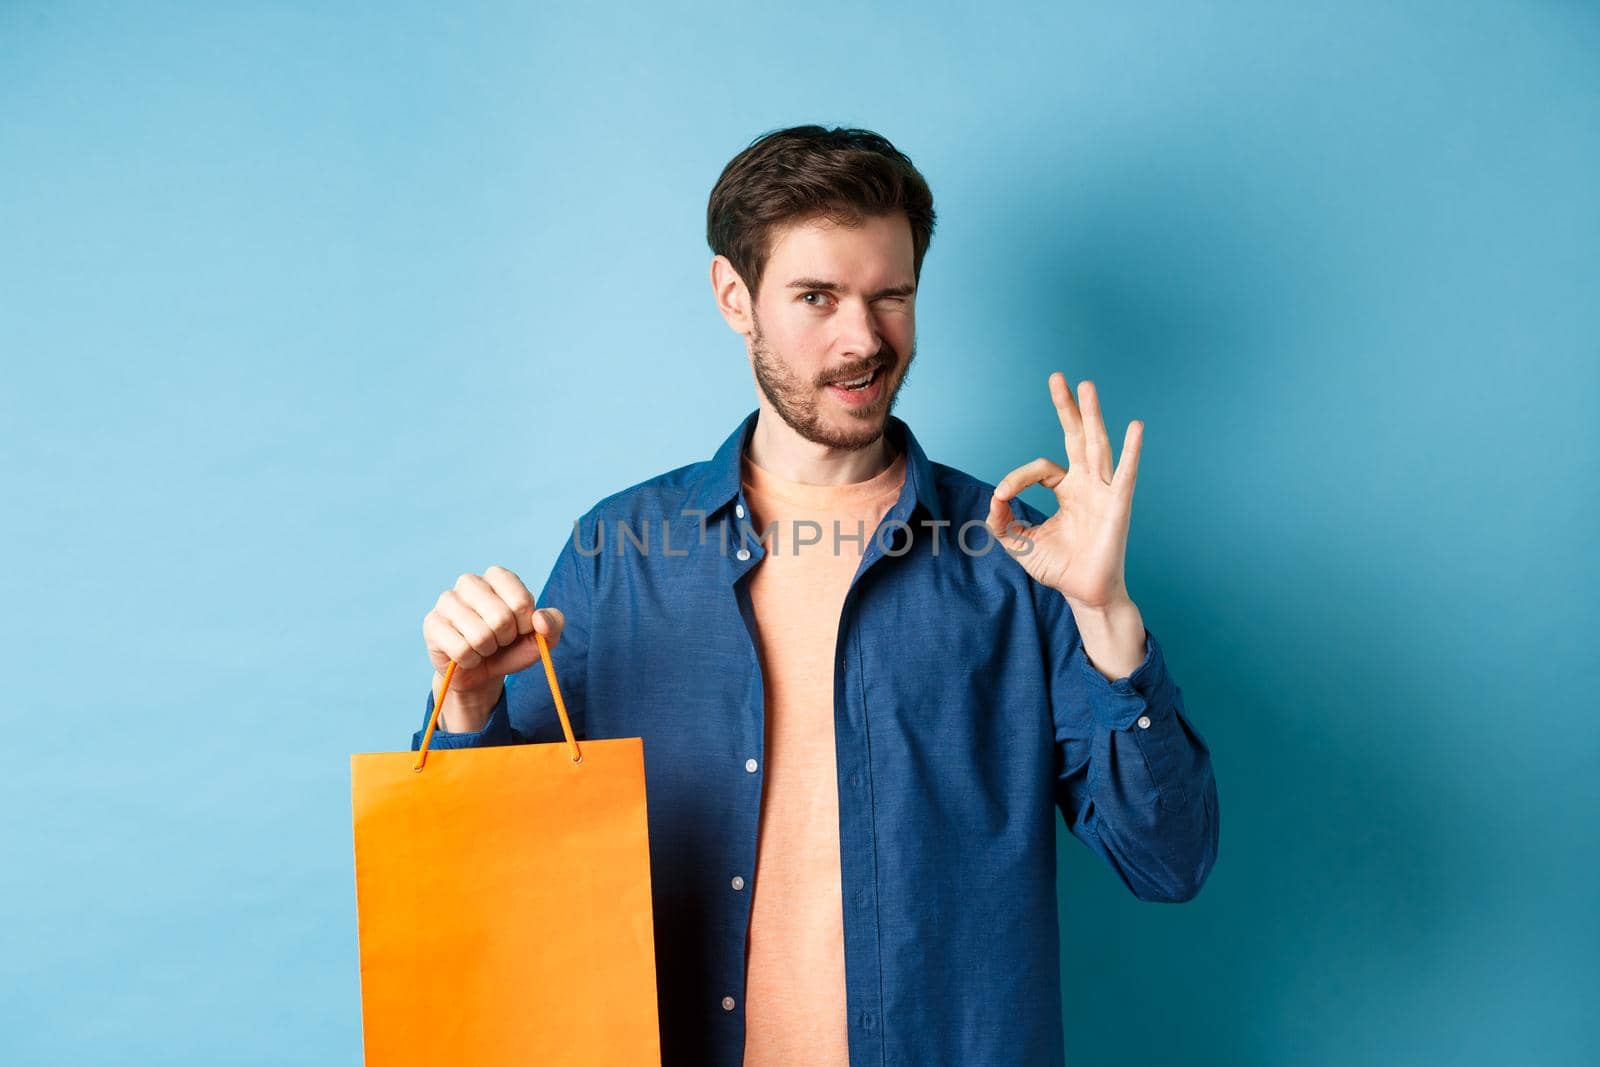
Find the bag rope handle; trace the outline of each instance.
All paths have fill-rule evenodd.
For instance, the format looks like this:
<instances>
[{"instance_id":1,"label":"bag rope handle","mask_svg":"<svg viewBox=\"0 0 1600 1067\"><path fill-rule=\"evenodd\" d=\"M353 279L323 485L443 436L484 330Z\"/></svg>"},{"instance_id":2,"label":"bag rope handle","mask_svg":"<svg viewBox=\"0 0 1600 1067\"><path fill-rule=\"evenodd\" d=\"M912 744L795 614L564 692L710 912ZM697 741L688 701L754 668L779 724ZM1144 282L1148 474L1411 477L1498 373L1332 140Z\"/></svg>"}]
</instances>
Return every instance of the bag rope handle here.
<instances>
[{"instance_id":1,"label":"bag rope handle","mask_svg":"<svg viewBox=\"0 0 1600 1067\"><path fill-rule=\"evenodd\" d=\"M534 633L545 673L553 697L567 745L571 751L573 764L582 764L582 755L570 723L569 717L559 688L549 649L544 636L535 629ZM413 769L416 773L423 770L432 736L438 722L442 706L458 663L452 659L445 670Z\"/></svg>"}]
</instances>

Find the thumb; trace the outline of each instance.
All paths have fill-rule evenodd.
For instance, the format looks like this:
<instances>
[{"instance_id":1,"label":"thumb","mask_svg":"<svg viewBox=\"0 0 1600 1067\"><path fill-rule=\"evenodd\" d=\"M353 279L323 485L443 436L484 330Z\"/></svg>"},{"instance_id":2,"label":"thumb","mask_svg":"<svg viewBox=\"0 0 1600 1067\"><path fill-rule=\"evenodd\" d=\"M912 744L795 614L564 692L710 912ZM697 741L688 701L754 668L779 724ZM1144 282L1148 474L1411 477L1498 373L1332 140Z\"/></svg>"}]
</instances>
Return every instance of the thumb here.
<instances>
[{"instance_id":1,"label":"thumb","mask_svg":"<svg viewBox=\"0 0 1600 1067\"><path fill-rule=\"evenodd\" d=\"M547 607L538 609L534 612L533 621L535 631L544 636L548 645L554 646L559 640L564 627L564 615L558 608Z\"/></svg>"},{"instance_id":2,"label":"thumb","mask_svg":"<svg viewBox=\"0 0 1600 1067\"><path fill-rule=\"evenodd\" d=\"M540 655L536 639L532 634L520 636L511 644L501 649L484 662L483 667L494 677L503 677L520 672L539 662Z\"/></svg>"}]
</instances>

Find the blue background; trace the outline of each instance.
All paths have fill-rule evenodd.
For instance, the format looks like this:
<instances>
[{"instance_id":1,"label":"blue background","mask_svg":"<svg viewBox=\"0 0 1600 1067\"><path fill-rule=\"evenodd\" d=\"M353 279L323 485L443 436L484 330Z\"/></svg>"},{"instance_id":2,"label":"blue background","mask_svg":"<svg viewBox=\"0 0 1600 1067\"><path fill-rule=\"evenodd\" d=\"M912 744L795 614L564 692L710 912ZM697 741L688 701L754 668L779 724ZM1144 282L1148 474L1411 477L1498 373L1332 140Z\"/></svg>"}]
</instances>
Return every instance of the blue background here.
<instances>
[{"instance_id":1,"label":"blue background","mask_svg":"<svg viewBox=\"0 0 1600 1067\"><path fill-rule=\"evenodd\" d=\"M709 453L756 400L742 345L713 310L703 233L706 195L724 163L760 132L801 122L869 126L905 149L930 180L941 218L921 280L918 365L898 408L934 457L991 481L1037 455L1063 456L1045 377L1055 368L1100 385L1116 443L1129 418L1148 423L1129 554L1129 583L1215 755L1222 812L1220 865L1197 901L1142 905L1061 829L1065 1024L1073 1064L1593 1063L1600 1059L1600 757L1595 640L1600 359L1600 12L1580 3L1030 5L617 7L568 12L448 5L59 5L0 3L0 319L7 756L0 777L0 1058L11 1064L352 1064L361 1054L348 754L406 747L426 694L420 618L460 572L501 562L541 585L573 517L603 495Z\"/></svg>"}]
</instances>

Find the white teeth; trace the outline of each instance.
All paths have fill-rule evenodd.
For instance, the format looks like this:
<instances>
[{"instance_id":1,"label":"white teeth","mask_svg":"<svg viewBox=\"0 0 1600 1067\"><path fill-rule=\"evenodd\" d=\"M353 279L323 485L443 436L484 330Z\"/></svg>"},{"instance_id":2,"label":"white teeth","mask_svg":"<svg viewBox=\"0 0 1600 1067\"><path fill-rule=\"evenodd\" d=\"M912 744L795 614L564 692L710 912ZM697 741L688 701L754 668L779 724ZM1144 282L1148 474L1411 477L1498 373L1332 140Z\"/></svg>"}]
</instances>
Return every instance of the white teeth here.
<instances>
[{"instance_id":1,"label":"white teeth","mask_svg":"<svg viewBox=\"0 0 1600 1067\"><path fill-rule=\"evenodd\" d=\"M873 372L869 372L866 376L853 381L837 383L847 388L854 388L863 386L872 379Z\"/></svg>"}]
</instances>

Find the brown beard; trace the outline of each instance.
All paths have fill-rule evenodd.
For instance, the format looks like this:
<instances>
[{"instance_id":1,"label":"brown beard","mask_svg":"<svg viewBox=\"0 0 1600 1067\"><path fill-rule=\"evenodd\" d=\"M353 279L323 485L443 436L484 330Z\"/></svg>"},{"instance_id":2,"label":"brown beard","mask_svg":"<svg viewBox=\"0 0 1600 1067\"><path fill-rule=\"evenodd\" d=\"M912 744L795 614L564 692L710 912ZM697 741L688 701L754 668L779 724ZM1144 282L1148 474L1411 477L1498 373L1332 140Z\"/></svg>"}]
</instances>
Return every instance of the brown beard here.
<instances>
[{"instance_id":1,"label":"brown beard","mask_svg":"<svg viewBox=\"0 0 1600 1067\"><path fill-rule=\"evenodd\" d=\"M847 415L852 421L846 429L838 430L824 420L819 410L819 394L827 383L804 383L780 364L768 348L757 317L752 308L753 332L751 338L752 362L759 387L780 418L803 438L826 447L852 451L871 445L881 437L888 415L893 409L915 356L915 341L903 364L898 360L893 349L885 345L878 354L884 378L882 393L873 404ZM897 372L900 377L891 381L889 376Z\"/></svg>"}]
</instances>

